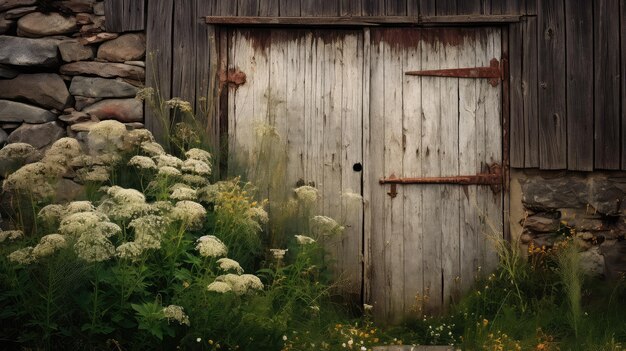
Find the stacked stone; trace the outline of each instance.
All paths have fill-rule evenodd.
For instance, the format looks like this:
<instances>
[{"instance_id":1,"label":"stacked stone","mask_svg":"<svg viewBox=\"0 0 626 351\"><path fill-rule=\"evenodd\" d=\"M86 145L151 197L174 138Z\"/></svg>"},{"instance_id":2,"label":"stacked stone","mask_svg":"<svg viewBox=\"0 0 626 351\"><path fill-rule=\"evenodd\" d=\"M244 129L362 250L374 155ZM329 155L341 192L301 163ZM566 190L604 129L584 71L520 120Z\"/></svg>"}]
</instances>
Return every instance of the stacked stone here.
<instances>
[{"instance_id":1,"label":"stacked stone","mask_svg":"<svg viewBox=\"0 0 626 351\"><path fill-rule=\"evenodd\" d=\"M143 103L133 98L145 79L145 37L143 33L131 33L119 34L106 32L103 1L90 0L39 1L35 0L0 0L0 148L4 143L26 142L42 150L58 139L67 135L82 139L93 124L100 120L115 119L126 124L131 128L143 127Z\"/></svg>"},{"instance_id":2,"label":"stacked stone","mask_svg":"<svg viewBox=\"0 0 626 351\"><path fill-rule=\"evenodd\" d=\"M565 172L532 174L529 171L521 181L523 195L522 202L529 216L522 221L524 231L520 239L523 244L532 244L539 248L550 248L559 237L559 233L573 233L575 240L584 251L582 260L586 270L595 274L604 274L612 278L617 278L626 272L626 174L618 173L577 173Z\"/></svg>"}]
</instances>

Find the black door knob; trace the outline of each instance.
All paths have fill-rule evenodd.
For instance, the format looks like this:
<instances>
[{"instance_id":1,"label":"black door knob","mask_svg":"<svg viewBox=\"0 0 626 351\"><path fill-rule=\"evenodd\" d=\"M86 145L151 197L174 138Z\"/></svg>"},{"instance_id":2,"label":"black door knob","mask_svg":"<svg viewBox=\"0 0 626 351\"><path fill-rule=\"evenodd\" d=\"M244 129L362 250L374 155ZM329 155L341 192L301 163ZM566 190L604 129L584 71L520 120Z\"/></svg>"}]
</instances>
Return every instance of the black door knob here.
<instances>
[{"instance_id":1,"label":"black door knob","mask_svg":"<svg viewBox=\"0 0 626 351\"><path fill-rule=\"evenodd\" d=\"M357 172L361 172L363 168L361 163L355 163L352 168L353 168L353 171Z\"/></svg>"}]
</instances>

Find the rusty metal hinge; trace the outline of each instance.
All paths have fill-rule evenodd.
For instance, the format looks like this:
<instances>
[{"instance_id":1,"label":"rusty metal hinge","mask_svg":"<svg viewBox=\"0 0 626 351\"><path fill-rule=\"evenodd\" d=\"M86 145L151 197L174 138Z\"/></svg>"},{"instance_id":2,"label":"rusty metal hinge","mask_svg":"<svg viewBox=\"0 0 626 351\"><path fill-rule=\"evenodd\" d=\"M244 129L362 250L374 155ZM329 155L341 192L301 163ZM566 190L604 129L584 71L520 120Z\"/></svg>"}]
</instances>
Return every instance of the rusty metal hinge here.
<instances>
[{"instance_id":1,"label":"rusty metal hinge","mask_svg":"<svg viewBox=\"0 0 626 351\"><path fill-rule=\"evenodd\" d=\"M504 183L501 164L495 163L491 165L490 164L488 172L471 175L440 177L427 177L405 178L397 178L394 174L387 178L381 178L379 181L380 184L390 184L391 188L389 193L387 194L393 198L397 195L396 184L446 184L469 185L489 185L495 193L499 193L501 190Z\"/></svg>"},{"instance_id":2,"label":"rusty metal hinge","mask_svg":"<svg viewBox=\"0 0 626 351\"><path fill-rule=\"evenodd\" d=\"M496 58L490 59L490 66L486 67L457 68L449 69L424 70L418 71L408 71L404 73L407 75L423 76L446 77L469 78L489 78L489 83L494 87L498 85L499 81L503 79L501 64Z\"/></svg>"}]
</instances>

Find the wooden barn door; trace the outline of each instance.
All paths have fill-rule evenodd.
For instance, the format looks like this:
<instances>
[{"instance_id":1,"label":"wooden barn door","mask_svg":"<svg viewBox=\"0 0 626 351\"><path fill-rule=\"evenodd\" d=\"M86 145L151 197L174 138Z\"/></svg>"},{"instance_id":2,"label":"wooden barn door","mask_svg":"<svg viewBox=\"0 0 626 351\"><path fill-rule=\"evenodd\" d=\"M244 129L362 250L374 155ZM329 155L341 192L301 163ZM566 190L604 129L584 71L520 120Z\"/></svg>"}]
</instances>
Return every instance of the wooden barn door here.
<instances>
[{"instance_id":1,"label":"wooden barn door","mask_svg":"<svg viewBox=\"0 0 626 351\"><path fill-rule=\"evenodd\" d=\"M272 163L284 149L284 162L275 164L271 177L279 177L286 195L302 184L314 185L322 197L317 206L317 213L333 217L347 228L340 237L327 238L325 244L334 257L334 272L341 282L341 290L360 302L363 277L362 255L363 239L363 208L361 200L351 194L362 195L362 172L355 164L362 163L363 81L363 31L357 30L256 29L229 30L227 64L231 72L243 72L246 76L245 84L230 84L228 92L228 112L229 170L234 165L241 165L253 173L257 170L255 165L268 160L267 152L274 153ZM270 204L276 194L269 191ZM267 149L269 143L282 146Z\"/></svg>"},{"instance_id":2,"label":"wooden barn door","mask_svg":"<svg viewBox=\"0 0 626 351\"><path fill-rule=\"evenodd\" d=\"M439 77L449 71L408 75L406 72L479 67L489 67L491 59L501 60L501 38L499 30L486 28L433 29L371 29L364 53L370 61L369 121L366 125L366 193L367 201L365 223L366 291L365 302L374 305L374 314L381 319L394 322L403 317L440 312L453 299L472 284L479 270L487 271L495 266L497 257L486 235L502 235L503 194L485 185L431 184L380 184L380 178L429 177L472 175L488 171L488 165L501 164L502 150L501 101L501 82L483 78ZM448 74L457 75L465 71L456 71Z\"/></svg>"}]
</instances>

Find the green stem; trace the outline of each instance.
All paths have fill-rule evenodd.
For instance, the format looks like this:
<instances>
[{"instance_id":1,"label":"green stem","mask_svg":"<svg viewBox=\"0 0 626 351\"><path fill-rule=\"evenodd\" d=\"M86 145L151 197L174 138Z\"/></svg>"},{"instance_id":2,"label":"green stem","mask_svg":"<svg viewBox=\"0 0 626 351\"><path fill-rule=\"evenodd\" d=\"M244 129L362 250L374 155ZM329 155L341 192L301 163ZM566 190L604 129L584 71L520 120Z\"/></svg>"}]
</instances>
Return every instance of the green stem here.
<instances>
[{"instance_id":1,"label":"green stem","mask_svg":"<svg viewBox=\"0 0 626 351\"><path fill-rule=\"evenodd\" d=\"M95 275L94 294L93 305L92 318L92 322L91 324L92 328L92 332L94 328L95 328L97 316L98 303L99 289L99 275L98 264L96 264L95 269Z\"/></svg>"}]
</instances>

